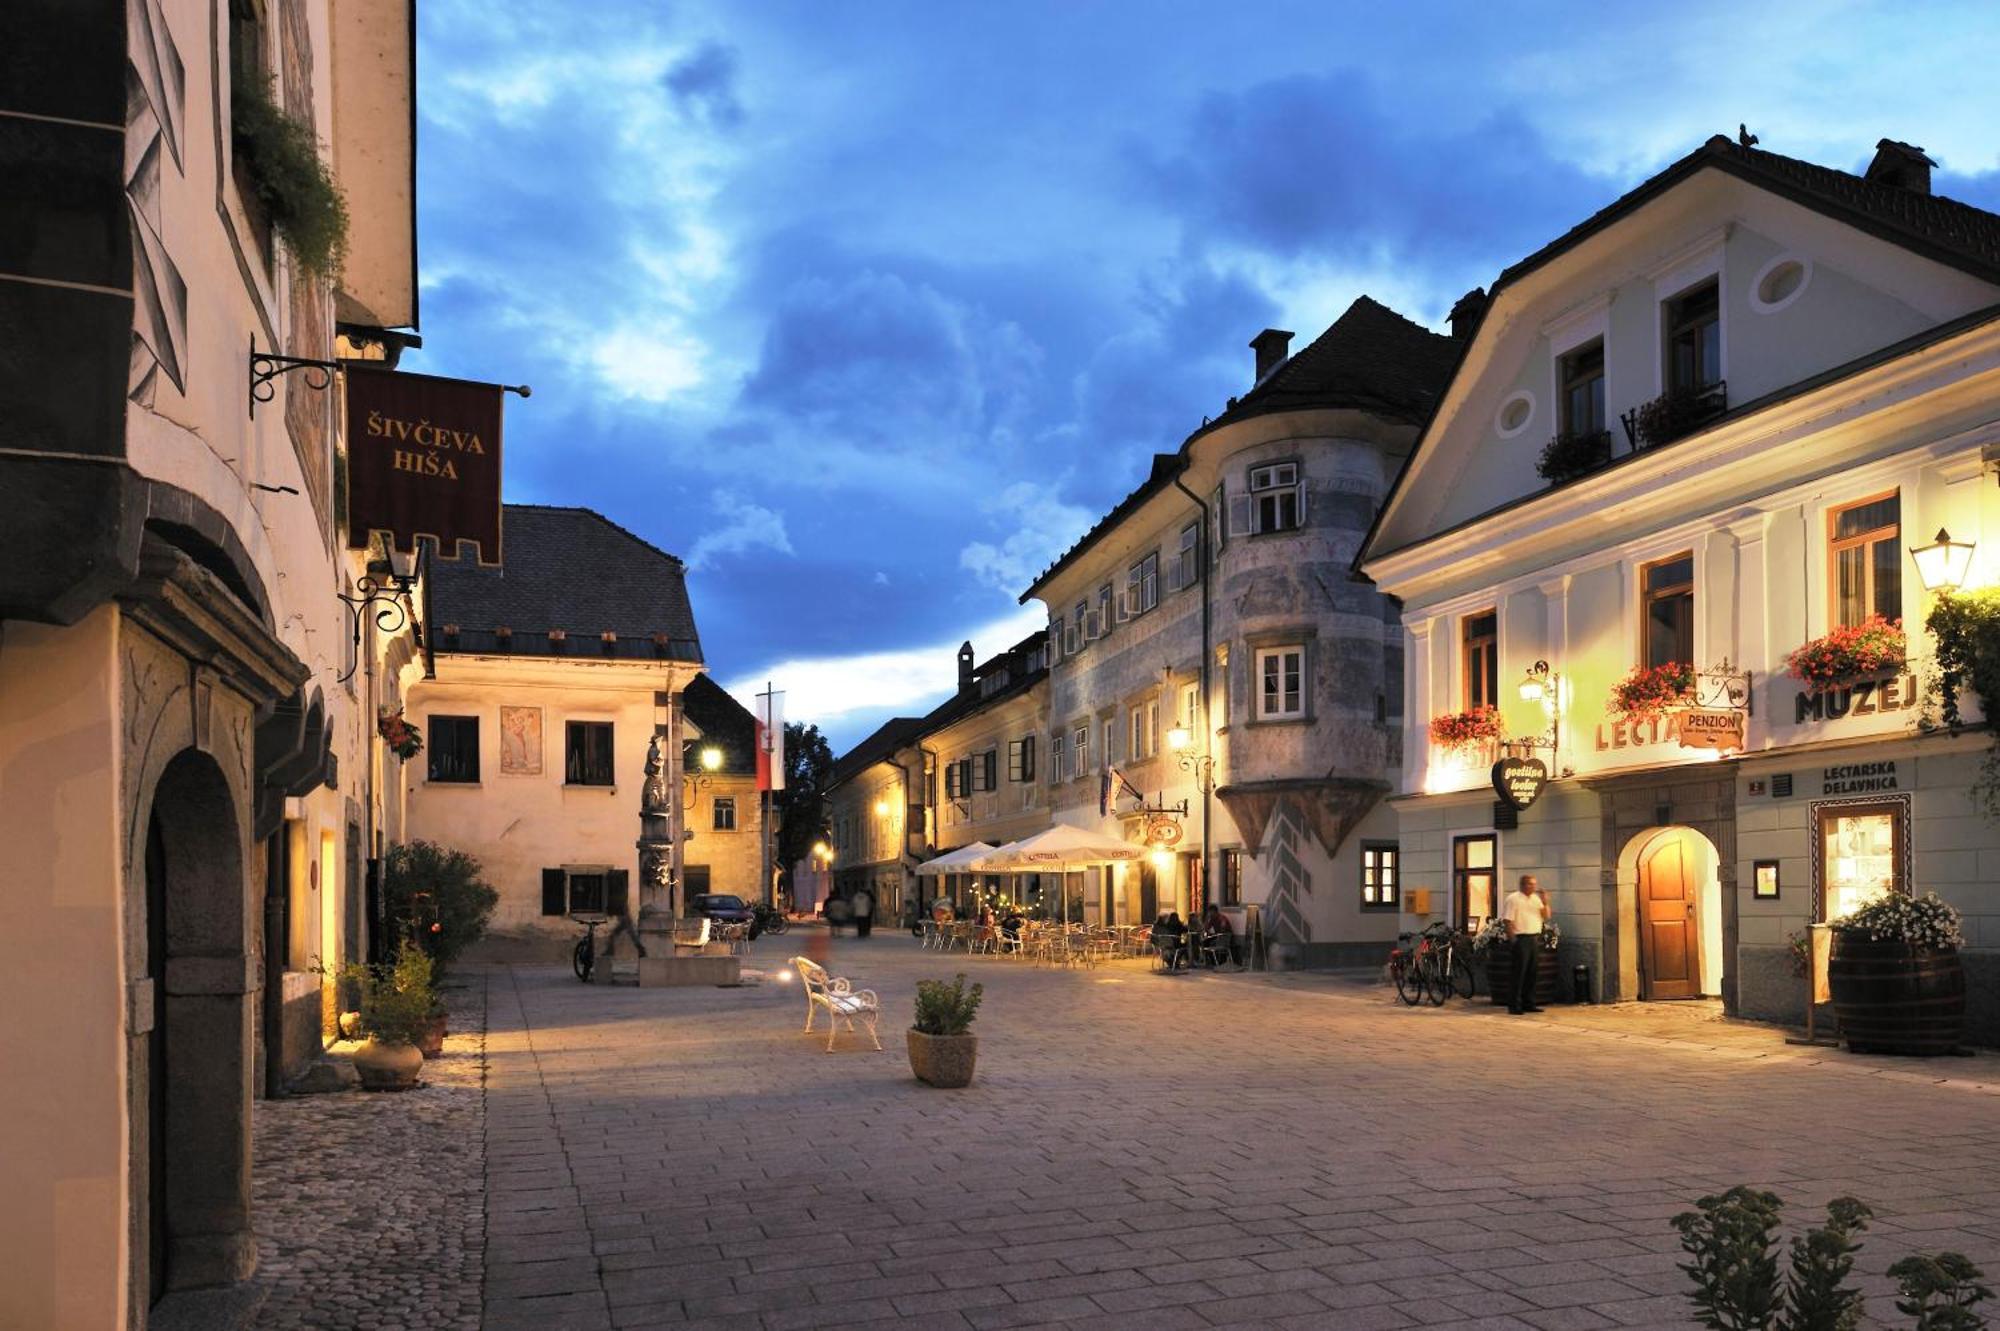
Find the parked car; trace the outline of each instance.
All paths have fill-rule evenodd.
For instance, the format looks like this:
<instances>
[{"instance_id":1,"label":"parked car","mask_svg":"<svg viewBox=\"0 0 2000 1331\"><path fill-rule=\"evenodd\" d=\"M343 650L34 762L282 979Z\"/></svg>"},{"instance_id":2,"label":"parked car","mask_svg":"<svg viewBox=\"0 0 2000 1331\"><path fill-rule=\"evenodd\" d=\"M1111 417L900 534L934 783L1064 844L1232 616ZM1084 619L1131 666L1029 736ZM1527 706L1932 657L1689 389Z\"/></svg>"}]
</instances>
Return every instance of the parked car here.
<instances>
[{"instance_id":1,"label":"parked car","mask_svg":"<svg viewBox=\"0 0 2000 1331\"><path fill-rule=\"evenodd\" d=\"M718 924L743 924L752 926L752 937L758 931L755 911L735 894L697 894L689 900L689 913L694 916L704 916Z\"/></svg>"}]
</instances>

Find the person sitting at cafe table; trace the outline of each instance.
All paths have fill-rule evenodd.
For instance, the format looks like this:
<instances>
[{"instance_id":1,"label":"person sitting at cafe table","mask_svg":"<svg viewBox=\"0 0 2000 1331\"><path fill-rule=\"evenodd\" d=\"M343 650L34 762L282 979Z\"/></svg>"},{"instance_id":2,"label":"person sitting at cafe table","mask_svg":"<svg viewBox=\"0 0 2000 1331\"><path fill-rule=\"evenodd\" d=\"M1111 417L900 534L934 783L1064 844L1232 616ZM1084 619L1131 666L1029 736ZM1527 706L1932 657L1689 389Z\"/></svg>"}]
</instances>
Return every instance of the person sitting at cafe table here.
<instances>
[{"instance_id":1,"label":"person sitting at cafe table","mask_svg":"<svg viewBox=\"0 0 2000 1331\"><path fill-rule=\"evenodd\" d=\"M1151 929L1152 939L1165 967L1170 970L1177 968L1181 963L1186 947L1187 927L1174 910L1160 913Z\"/></svg>"},{"instance_id":2,"label":"person sitting at cafe table","mask_svg":"<svg viewBox=\"0 0 2000 1331\"><path fill-rule=\"evenodd\" d=\"M1001 932L1008 941L1013 942L1019 941L1025 918L1015 906L1008 906L1001 919L999 926Z\"/></svg>"},{"instance_id":3,"label":"person sitting at cafe table","mask_svg":"<svg viewBox=\"0 0 2000 1331\"><path fill-rule=\"evenodd\" d=\"M1207 905L1202 917L1203 951L1205 955L1215 955L1229 960L1232 964L1241 965L1241 960L1232 926L1226 914L1213 901Z\"/></svg>"}]
</instances>

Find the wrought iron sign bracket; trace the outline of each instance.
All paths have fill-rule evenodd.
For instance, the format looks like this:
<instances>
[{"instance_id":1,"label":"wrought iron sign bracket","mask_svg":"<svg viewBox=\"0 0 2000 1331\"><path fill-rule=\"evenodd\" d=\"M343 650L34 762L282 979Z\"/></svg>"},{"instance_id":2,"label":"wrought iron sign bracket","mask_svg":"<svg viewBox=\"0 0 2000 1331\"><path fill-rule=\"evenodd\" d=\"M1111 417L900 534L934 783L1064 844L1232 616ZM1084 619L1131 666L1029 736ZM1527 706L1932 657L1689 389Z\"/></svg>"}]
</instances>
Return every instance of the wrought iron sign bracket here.
<instances>
[{"instance_id":1,"label":"wrought iron sign bracket","mask_svg":"<svg viewBox=\"0 0 2000 1331\"><path fill-rule=\"evenodd\" d=\"M279 376L299 371L305 371L303 383L314 391L323 391L331 386L333 376L344 368L340 361L287 356L273 352L258 352L254 337L250 343L248 403L250 416L254 419L257 403L273 401L277 390L276 380Z\"/></svg>"},{"instance_id":2,"label":"wrought iron sign bracket","mask_svg":"<svg viewBox=\"0 0 2000 1331\"><path fill-rule=\"evenodd\" d=\"M1697 706L1720 709L1741 709L1747 717L1754 715L1753 672L1736 670L1731 662L1726 659L1713 669L1695 672L1694 699Z\"/></svg>"},{"instance_id":3,"label":"wrought iron sign bracket","mask_svg":"<svg viewBox=\"0 0 2000 1331\"><path fill-rule=\"evenodd\" d=\"M362 629L364 614L371 606L377 607L372 616L378 631L391 636L413 622L408 594L416 579L399 578L390 573L383 582L372 569L358 580L353 594L335 592L337 598L347 607L351 626L351 663L345 672L337 677L337 682L344 685L354 676L361 662ZM421 626L416 628L421 645Z\"/></svg>"}]
</instances>

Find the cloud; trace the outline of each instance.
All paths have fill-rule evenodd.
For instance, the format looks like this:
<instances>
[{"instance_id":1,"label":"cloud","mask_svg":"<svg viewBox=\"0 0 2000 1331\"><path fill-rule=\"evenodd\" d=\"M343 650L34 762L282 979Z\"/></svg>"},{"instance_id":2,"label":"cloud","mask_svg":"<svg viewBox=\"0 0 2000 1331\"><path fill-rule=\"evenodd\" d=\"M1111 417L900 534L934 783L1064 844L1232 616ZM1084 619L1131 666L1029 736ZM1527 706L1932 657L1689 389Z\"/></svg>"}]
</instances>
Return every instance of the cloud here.
<instances>
[{"instance_id":1,"label":"cloud","mask_svg":"<svg viewBox=\"0 0 2000 1331\"><path fill-rule=\"evenodd\" d=\"M1058 500L1054 488L1031 482L1019 482L1006 488L985 510L1010 531L998 544L984 541L968 544L960 551L959 566L981 582L1010 595L1019 595L1052 560L1077 540L1097 519L1092 510Z\"/></svg>"},{"instance_id":2,"label":"cloud","mask_svg":"<svg viewBox=\"0 0 2000 1331\"><path fill-rule=\"evenodd\" d=\"M745 500L728 491L715 491L711 497L711 506L727 519L722 526L706 532L694 543L687 560L688 569L700 569L719 555L743 553L755 549L765 549L788 555L794 553L783 516L774 510Z\"/></svg>"},{"instance_id":3,"label":"cloud","mask_svg":"<svg viewBox=\"0 0 2000 1331\"><path fill-rule=\"evenodd\" d=\"M737 54L733 47L712 41L703 44L669 68L662 81L683 110L709 125L721 128L733 128L743 123L745 112L737 93Z\"/></svg>"},{"instance_id":4,"label":"cloud","mask_svg":"<svg viewBox=\"0 0 2000 1331\"><path fill-rule=\"evenodd\" d=\"M811 722L848 742L861 736L852 732L859 721L896 714L923 714L955 689L959 641L969 637L980 660L1011 646L1047 624L1046 613L1034 606L976 626L970 633L900 649L781 659L729 679L724 687L741 700L751 699L769 679L786 694L785 715L790 720Z\"/></svg>"}]
</instances>

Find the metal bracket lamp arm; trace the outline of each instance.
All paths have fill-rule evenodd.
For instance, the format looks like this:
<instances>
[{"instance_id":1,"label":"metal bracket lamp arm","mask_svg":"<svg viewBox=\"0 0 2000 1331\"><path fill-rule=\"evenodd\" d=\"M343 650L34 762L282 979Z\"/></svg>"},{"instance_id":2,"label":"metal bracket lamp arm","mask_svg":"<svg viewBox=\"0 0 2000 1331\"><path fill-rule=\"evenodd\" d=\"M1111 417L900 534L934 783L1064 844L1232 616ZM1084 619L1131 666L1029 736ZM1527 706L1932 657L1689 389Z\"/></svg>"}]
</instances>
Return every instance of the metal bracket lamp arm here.
<instances>
[{"instance_id":1,"label":"metal bracket lamp arm","mask_svg":"<svg viewBox=\"0 0 2000 1331\"><path fill-rule=\"evenodd\" d=\"M362 627L365 612L375 606L372 617L378 632L393 635L412 623L413 618L409 595L417 580L417 573L401 574L372 565L356 583L353 594L336 592L337 598L347 607L351 626L352 663L337 679L337 683L346 684L358 670L361 660Z\"/></svg>"}]
</instances>

